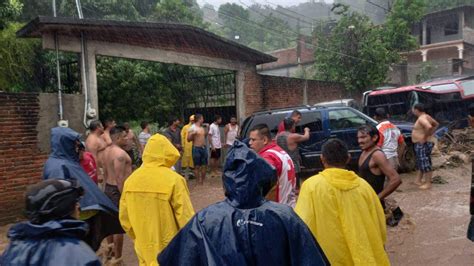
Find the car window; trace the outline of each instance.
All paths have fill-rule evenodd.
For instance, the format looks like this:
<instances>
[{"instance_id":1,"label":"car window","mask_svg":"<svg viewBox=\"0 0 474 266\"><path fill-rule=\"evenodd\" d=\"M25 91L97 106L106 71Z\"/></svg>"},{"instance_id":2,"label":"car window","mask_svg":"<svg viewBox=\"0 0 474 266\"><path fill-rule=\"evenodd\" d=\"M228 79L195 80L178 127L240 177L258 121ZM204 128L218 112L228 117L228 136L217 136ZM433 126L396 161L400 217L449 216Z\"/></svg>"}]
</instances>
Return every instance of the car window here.
<instances>
[{"instance_id":1,"label":"car window","mask_svg":"<svg viewBox=\"0 0 474 266\"><path fill-rule=\"evenodd\" d=\"M250 130L255 126L259 124L266 124L269 128L271 132L273 137L277 134L278 130L278 127L279 123L290 113L281 113L277 114L271 114L259 115L255 116L249 128L246 133L246 138L250 134Z\"/></svg>"},{"instance_id":2,"label":"car window","mask_svg":"<svg viewBox=\"0 0 474 266\"><path fill-rule=\"evenodd\" d=\"M461 82L461 84L464 90L464 95L467 96L474 95L474 80L469 80Z\"/></svg>"},{"instance_id":3,"label":"car window","mask_svg":"<svg viewBox=\"0 0 474 266\"><path fill-rule=\"evenodd\" d=\"M367 123L367 121L356 113L351 110L347 109L341 109L339 110L335 110L329 111L330 128L333 130L351 129L360 127L361 126Z\"/></svg>"},{"instance_id":4,"label":"car window","mask_svg":"<svg viewBox=\"0 0 474 266\"><path fill-rule=\"evenodd\" d=\"M448 84L434 85L430 87L430 90L435 91L442 91L457 90L458 88L454 83L450 83Z\"/></svg>"},{"instance_id":5,"label":"car window","mask_svg":"<svg viewBox=\"0 0 474 266\"><path fill-rule=\"evenodd\" d=\"M302 114L302 119L296 128L296 132L301 133L303 133L305 127L308 127L312 133L313 132L321 131L323 130L322 125L322 121L321 112L317 111L313 112L307 112Z\"/></svg>"}]
</instances>

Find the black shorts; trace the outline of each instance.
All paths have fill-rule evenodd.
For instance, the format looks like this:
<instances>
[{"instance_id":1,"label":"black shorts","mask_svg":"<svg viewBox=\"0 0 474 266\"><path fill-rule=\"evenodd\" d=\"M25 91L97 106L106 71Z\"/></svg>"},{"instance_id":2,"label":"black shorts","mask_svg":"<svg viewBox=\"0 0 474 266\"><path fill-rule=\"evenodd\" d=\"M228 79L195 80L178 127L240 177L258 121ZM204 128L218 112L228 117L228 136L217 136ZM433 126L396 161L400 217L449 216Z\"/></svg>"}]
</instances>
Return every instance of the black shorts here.
<instances>
[{"instance_id":1,"label":"black shorts","mask_svg":"<svg viewBox=\"0 0 474 266\"><path fill-rule=\"evenodd\" d=\"M121 194L117 186L108 184L105 184L105 187L104 192L111 200L115 205L117 207L119 207L120 198Z\"/></svg>"},{"instance_id":2,"label":"black shorts","mask_svg":"<svg viewBox=\"0 0 474 266\"><path fill-rule=\"evenodd\" d=\"M221 156L221 149L216 149L212 150L211 148L211 155L210 157L215 159L219 159Z\"/></svg>"}]
</instances>

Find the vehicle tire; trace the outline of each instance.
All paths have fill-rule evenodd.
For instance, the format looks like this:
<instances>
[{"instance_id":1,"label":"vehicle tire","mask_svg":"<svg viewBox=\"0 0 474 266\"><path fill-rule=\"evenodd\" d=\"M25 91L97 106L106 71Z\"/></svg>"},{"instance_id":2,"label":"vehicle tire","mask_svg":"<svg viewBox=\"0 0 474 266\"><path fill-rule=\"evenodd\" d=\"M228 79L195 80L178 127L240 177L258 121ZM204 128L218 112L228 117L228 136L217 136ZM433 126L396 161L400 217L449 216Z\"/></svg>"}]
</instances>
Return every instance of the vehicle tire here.
<instances>
[{"instance_id":1,"label":"vehicle tire","mask_svg":"<svg viewBox=\"0 0 474 266\"><path fill-rule=\"evenodd\" d=\"M414 147L412 143L407 143L406 149L405 150L402 156L399 161L400 161L400 165L399 170L400 173L405 173L410 172L415 170L416 166L416 159L414 149Z\"/></svg>"}]
</instances>

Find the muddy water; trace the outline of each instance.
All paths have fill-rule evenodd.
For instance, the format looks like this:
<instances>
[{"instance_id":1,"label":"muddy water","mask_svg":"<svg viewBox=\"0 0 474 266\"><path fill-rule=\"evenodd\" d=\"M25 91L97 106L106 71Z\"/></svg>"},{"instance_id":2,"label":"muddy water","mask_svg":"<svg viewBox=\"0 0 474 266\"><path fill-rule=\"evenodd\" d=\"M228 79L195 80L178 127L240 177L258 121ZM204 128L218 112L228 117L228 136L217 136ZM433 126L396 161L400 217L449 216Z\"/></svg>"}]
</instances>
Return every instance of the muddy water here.
<instances>
[{"instance_id":1,"label":"muddy water","mask_svg":"<svg viewBox=\"0 0 474 266\"><path fill-rule=\"evenodd\" d=\"M449 183L434 185L430 191L420 191L413 183L415 176L414 174L403 175L402 178L404 182L398 191L393 196L399 203L406 216L398 227L388 229L387 250L393 265L474 265L474 243L467 240L466 235L469 218L469 193L471 172L470 165L464 165L458 168L440 169L434 173Z\"/></svg>"},{"instance_id":2,"label":"muddy water","mask_svg":"<svg viewBox=\"0 0 474 266\"><path fill-rule=\"evenodd\" d=\"M421 191L412 183L415 177L414 173L402 175L403 183L399 190L391 197L397 201L404 212L405 216L398 226L393 228L388 228L388 236L386 248L393 265L474 265L474 243L465 238L469 216L469 208L470 164L455 168L436 170L435 175L439 175L449 183L435 186L429 191ZM219 178L209 178L204 186L198 186L193 180L188 183L193 205L196 211L224 198L222 184ZM126 265L138 265L131 240L126 237L124 249L124 261ZM2 226L0 230L0 252L5 247L6 241L5 235L8 226Z\"/></svg>"}]
</instances>

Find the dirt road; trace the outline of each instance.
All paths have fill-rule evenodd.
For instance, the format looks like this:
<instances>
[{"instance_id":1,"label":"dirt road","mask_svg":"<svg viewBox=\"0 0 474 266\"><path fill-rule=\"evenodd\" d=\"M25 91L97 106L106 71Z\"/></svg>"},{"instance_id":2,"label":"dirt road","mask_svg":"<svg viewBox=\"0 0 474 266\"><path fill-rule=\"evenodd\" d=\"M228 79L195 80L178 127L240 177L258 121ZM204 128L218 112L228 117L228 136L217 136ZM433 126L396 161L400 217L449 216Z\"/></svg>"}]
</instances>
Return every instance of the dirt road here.
<instances>
[{"instance_id":1,"label":"dirt road","mask_svg":"<svg viewBox=\"0 0 474 266\"><path fill-rule=\"evenodd\" d=\"M465 238L469 216L468 204L469 200L470 172L470 165L465 165L460 167L436 170L435 176L440 176L449 183L436 185L429 191L421 191L412 183L415 177L414 173L402 175L403 184L392 197L398 201L405 215L399 226L392 228L388 228L387 252L393 265L474 265L474 244ZM220 178L207 179L205 186L197 186L193 180L189 182L191 196L195 210L197 211L224 198ZM126 265L138 265L131 241L127 238L124 249L124 257ZM0 250L6 245L5 233L8 226L0 227Z\"/></svg>"}]
</instances>

